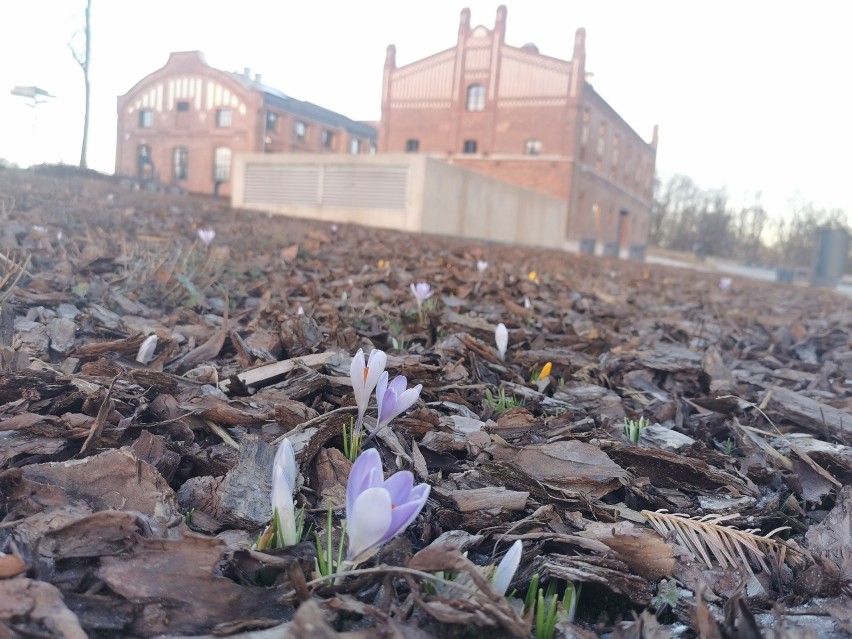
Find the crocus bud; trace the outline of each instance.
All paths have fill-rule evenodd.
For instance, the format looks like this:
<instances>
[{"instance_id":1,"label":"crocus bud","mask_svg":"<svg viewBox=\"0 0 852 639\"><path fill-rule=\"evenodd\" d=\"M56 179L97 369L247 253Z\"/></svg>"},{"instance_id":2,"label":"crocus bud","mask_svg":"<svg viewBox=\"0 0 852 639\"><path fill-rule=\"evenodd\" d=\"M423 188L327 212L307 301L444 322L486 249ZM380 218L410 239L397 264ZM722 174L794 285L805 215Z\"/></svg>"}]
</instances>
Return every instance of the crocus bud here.
<instances>
[{"instance_id":1,"label":"crocus bud","mask_svg":"<svg viewBox=\"0 0 852 639\"><path fill-rule=\"evenodd\" d=\"M521 540L519 538L510 548L499 563L491 579L493 585L501 594L505 594L518 568L522 554L523 549Z\"/></svg>"},{"instance_id":2,"label":"crocus bud","mask_svg":"<svg viewBox=\"0 0 852 639\"><path fill-rule=\"evenodd\" d=\"M498 352L501 359L504 359L508 344L509 337L507 328L503 323L499 323L495 330L495 340Z\"/></svg>"},{"instance_id":3,"label":"crocus bud","mask_svg":"<svg viewBox=\"0 0 852 639\"><path fill-rule=\"evenodd\" d=\"M157 345L158 339L156 334L152 334L146 338L140 346L135 360L143 364L148 364L153 358Z\"/></svg>"}]
</instances>

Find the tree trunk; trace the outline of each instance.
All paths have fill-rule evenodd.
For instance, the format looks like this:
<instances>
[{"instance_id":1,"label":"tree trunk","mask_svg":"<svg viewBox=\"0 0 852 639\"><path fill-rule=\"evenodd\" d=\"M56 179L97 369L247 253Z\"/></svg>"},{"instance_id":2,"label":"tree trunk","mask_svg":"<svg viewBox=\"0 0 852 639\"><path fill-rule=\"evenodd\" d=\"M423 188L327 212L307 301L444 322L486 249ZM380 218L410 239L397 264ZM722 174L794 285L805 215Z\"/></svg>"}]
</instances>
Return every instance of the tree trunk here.
<instances>
[{"instance_id":1,"label":"tree trunk","mask_svg":"<svg viewBox=\"0 0 852 639\"><path fill-rule=\"evenodd\" d=\"M91 26L90 17L92 0L87 0L85 15L85 52L82 61L78 60L83 71L85 88L85 102L83 132L80 161L79 168L87 168L87 153L90 113L90 84L89 75L91 56Z\"/></svg>"}]
</instances>

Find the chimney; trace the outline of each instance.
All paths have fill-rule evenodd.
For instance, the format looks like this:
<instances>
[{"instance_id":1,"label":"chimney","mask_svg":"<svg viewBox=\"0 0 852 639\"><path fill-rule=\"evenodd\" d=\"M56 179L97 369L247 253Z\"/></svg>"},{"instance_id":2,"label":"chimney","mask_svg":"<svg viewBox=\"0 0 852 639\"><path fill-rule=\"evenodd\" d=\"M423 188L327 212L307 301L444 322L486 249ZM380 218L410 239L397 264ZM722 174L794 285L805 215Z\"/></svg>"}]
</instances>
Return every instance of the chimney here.
<instances>
[{"instance_id":1,"label":"chimney","mask_svg":"<svg viewBox=\"0 0 852 639\"><path fill-rule=\"evenodd\" d=\"M262 81L262 76L260 73L256 73L254 77L256 83L260 84Z\"/></svg>"},{"instance_id":2,"label":"chimney","mask_svg":"<svg viewBox=\"0 0 852 639\"><path fill-rule=\"evenodd\" d=\"M391 44L386 48L386 52L385 69L395 69L396 67L395 56L396 58L396 50L395 45Z\"/></svg>"},{"instance_id":3,"label":"chimney","mask_svg":"<svg viewBox=\"0 0 852 639\"><path fill-rule=\"evenodd\" d=\"M251 71L250 67L244 67L243 75L247 78L250 78L251 76Z\"/></svg>"},{"instance_id":4,"label":"chimney","mask_svg":"<svg viewBox=\"0 0 852 639\"><path fill-rule=\"evenodd\" d=\"M505 33L506 25L507 9L505 5L500 5L497 10L496 15L494 31L498 34L498 38L501 43L505 41Z\"/></svg>"},{"instance_id":5,"label":"chimney","mask_svg":"<svg viewBox=\"0 0 852 639\"><path fill-rule=\"evenodd\" d=\"M460 12L459 35L460 42L462 39L470 34L470 21L471 13L469 8L465 8Z\"/></svg>"}]
</instances>

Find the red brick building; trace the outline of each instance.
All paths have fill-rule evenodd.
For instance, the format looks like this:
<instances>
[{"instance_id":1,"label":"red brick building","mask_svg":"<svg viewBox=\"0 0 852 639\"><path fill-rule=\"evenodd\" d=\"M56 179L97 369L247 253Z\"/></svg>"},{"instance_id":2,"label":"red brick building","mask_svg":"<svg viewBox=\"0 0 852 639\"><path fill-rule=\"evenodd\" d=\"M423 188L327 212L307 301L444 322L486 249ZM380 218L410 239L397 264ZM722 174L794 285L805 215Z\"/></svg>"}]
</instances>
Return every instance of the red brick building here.
<instances>
[{"instance_id":1,"label":"red brick building","mask_svg":"<svg viewBox=\"0 0 852 639\"><path fill-rule=\"evenodd\" d=\"M230 73L213 68L206 63L200 51L172 53L165 66L143 78L126 94L118 98L118 129L115 173L186 189L191 192L230 194L231 157L237 153L307 152L318 153L375 153L376 129L319 106L292 98L263 84L259 75L252 76L247 68L244 73Z\"/></svg>"},{"instance_id":2,"label":"red brick building","mask_svg":"<svg viewBox=\"0 0 852 639\"><path fill-rule=\"evenodd\" d=\"M644 141L593 88L586 79L585 30L576 31L572 61L566 61L541 54L533 44L516 47L505 44L506 7L500 6L493 30L480 25L471 29L469 8L462 11L457 41L453 47L402 67L396 67L394 44L389 46L385 63L378 151L441 154L449 161L566 200L566 241L579 241L586 251L601 242L607 254L616 254L619 247L642 251L648 234L657 141L656 126L651 144Z\"/></svg>"}]
</instances>

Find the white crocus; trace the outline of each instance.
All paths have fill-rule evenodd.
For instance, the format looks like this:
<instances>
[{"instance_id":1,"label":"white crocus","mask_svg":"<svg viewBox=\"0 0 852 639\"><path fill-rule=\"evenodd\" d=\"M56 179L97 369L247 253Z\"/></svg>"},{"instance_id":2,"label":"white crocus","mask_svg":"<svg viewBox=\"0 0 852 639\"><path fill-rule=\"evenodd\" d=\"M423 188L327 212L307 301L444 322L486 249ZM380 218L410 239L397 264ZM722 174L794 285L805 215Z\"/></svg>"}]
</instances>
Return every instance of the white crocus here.
<instances>
[{"instance_id":1,"label":"white crocus","mask_svg":"<svg viewBox=\"0 0 852 639\"><path fill-rule=\"evenodd\" d=\"M372 350L366 363L363 350L360 348L352 360L350 368L350 378L358 411L356 426L356 432L360 433L361 425L369 403L370 397L386 367L387 361L387 356L385 352L378 349Z\"/></svg>"},{"instance_id":2,"label":"white crocus","mask_svg":"<svg viewBox=\"0 0 852 639\"><path fill-rule=\"evenodd\" d=\"M135 360L143 364L148 364L152 360L158 343L158 339L156 334L152 334L146 338L140 346Z\"/></svg>"},{"instance_id":3,"label":"white crocus","mask_svg":"<svg viewBox=\"0 0 852 639\"><path fill-rule=\"evenodd\" d=\"M499 323L495 330L495 340L498 352L501 359L504 359L508 345L508 331L506 327L503 323Z\"/></svg>"},{"instance_id":4,"label":"white crocus","mask_svg":"<svg viewBox=\"0 0 852 639\"><path fill-rule=\"evenodd\" d=\"M517 540L510 548L499 563L491 578L492 583L497 591L505 595L519 565L521 559L523 548L521 540Z\"/></svg>"},{"instance_id":5,"label":"white crocus","mask_svg":"<svg viewBox=\"0 0 852 639\"><path fill-rule=\"evenodd\" d=\"M273 466L272 497L271 497L276 534L276 546L281 547L290 546L299 543L293 494L296 486L296 476L297 472L294 449L288 439L284 439L275 455Z\"/></svg>"},{"instance_id":6,"label":"white crocus","mask_svg":"<svg viewBox=\"0 0 852 639\"><path fill-rule=\"evenodd\" d=\"M197 232L199 238L205 246L209 246L215 237L216 233L214 229L210 228L200 228Z\"/></svg>"},{"instance_id":7,"label":"white crocus","mask_svg":"<svg viewBox=\"0 0 852 639\"><path fill-rule=\"evenodd\" d=\"M488 267L488 262L483 260L478 260L476 264L477 269L479 273L479 274L483 274Z\"/></svg>"}]
</instances>

